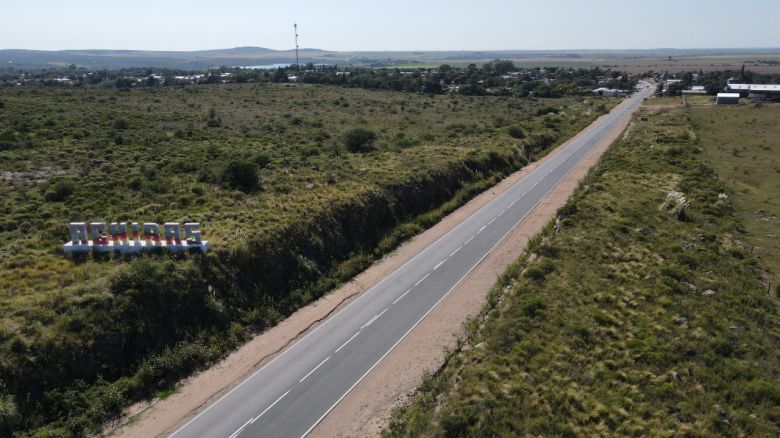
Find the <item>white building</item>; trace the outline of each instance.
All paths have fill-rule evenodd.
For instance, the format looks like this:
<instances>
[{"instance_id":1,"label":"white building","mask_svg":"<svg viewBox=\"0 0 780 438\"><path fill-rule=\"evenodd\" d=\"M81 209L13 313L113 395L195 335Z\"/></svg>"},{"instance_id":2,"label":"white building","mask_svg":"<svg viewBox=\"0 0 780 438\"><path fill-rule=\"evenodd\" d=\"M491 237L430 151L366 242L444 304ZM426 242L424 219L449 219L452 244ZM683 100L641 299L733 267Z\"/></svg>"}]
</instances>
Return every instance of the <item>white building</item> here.
<instances>
[{"instance_id":1,"label":"white building","mask_svg":"<svg viewBox=\"0 0 780 438\"><path fill-rule=\"evenodd\" d=\"M780 85L776 84L748 84L728 83L724 90L728 93L736 93L743 97L748 97L755 100L763 100L767 99L774 100L780 100Z\"/></svg>"},{"instance_id":2,"label":"white building","mask_svg":"<svg viewBox=\"0 0 780 438\"><path fill-rule=\"evenodd\" d=\"M606 97L613 97L617 96L620 92L620 90L612 89L602 87L592 90L592 94L598 95Z\"/></svg>"},{"instance_id":3,"label":"white building","mask_svg":"<svg viewBox=\"0 0 780 438\"><path fill-rule=\"evenodd\" d=\"M716 99L716 104L735 104L739 103L740 95L739 93L718 93Z\"/></svg>"}]
</instances>

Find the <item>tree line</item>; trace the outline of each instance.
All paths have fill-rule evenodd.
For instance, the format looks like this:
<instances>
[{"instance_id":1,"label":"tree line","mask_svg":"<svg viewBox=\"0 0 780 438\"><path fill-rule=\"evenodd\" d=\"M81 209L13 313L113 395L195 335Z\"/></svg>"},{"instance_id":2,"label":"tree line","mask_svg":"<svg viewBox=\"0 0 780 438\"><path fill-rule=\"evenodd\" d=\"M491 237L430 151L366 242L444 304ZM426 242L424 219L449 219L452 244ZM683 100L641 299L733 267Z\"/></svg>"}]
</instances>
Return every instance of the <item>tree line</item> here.
<instances>
[{"instance_id":1,"label":"tree line","mask_svg":"<svg viewBox=\"0 0 780 438\"><path fill-rule=\"evenodd\" d=\"M207 70L190 70L135 68L116 70L89 70L72 65L63 69L49 69L34 71L0 70L0 85L35 84L50 87L81 87L128 88L226 83L277 83L298 82L370 89L428 93L433 94L453 93L465 95L506 95L552 98L570 95L587 95L593 88L602 87L630 90L636 85L636 78L625 73L596 67L591 69L552 67L519 68L507 60L494 60L479 66L473 63L463 68L444 64L436 68L390 68L340 67L336 65L295 65L274 69L256 69L229 67Z\"/></svg>"}]
</instances>

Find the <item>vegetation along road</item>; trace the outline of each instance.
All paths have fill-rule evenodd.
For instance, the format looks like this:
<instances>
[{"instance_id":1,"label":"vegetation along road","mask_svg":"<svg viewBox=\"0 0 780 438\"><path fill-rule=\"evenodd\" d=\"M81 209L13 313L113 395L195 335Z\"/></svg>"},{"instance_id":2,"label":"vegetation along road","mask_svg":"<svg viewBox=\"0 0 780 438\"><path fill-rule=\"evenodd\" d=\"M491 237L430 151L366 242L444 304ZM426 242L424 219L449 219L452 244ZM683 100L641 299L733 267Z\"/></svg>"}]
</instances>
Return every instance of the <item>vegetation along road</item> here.
<instances>
[{"instance_id":1,"label":"vegetation along road","mask_svg":"<svg viewBox=\"0 0 780 438\"><path fill-rule=\"evenodd\" d=\"M172 435L178 437L215 436L304 436L425 317L427 313L483 259L557 184L603 137L611 134L620 121L638 108L641 102L652 91L646 83L643 90L617 107L586 135L567 145L534 171L456 227L329 319L180 428Z\"/></svg>"},{"instance_id":2,"label":"vegetation along road","mask_svg":"<svg viewBox=\"0 0 780 438\"><path fill-rule=\"evenodd\" d=\"M613 144L563 208L494 287L480 317L470 322L467 336L436 373L425 380L412 400L394 413L385 437L586 436L778 436L780 405L777 290L768 292L765 270L776 270L777 249L765 235L765 221L755 221L756 217L772 219L778 172L767 155L762 164L759 157L777 147L777 108L769 105L681 107L680 100L663 98L641 109L620 141ZM758 184L750 179L759 172L766 176ZM762 246L759 259L751 248Z\"/></svg>"}]
</instances>

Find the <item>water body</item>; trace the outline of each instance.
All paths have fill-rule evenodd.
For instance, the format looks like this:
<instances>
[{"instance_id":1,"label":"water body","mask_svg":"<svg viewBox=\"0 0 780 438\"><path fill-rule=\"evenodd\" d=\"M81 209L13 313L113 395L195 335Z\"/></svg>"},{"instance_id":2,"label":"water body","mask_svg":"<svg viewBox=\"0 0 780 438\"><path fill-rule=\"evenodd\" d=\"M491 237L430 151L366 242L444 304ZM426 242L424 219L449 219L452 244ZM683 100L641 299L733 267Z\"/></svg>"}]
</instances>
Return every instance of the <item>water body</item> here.
<instances>
[{"instance_id":1,"label":"water body","mask_svg":"<svg viewBox=\"0 0 780 438\"><path fill-rule=\"evenodd\" d=\"M247 69L271 69L286 68L294 65L294 63L276 63L272 64L259 65L247 66L237 66L238 68ZM321 64L313 64L318 67L323 66L327 66L331 64L319 63ZM307 63L301 63L301 66L305 66Z\"/></svg>"}]
</instances>

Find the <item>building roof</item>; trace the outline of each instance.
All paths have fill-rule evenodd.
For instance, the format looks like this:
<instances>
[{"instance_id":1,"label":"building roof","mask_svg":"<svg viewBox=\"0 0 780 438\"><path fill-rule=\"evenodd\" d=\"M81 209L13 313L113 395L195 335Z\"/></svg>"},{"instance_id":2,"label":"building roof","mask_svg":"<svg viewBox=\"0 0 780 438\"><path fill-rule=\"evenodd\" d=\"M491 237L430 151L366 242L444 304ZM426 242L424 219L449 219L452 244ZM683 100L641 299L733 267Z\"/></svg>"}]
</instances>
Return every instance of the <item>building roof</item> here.
<instances>
[{"instance_id":1,"label":"building roof","mask_svg":"<svg viewBox=\"0 0 780 438\"><path fill-rule=\"evenodd\" d=\"M732 91L745 91L768 92L780 92L780 85L776 84L736 84L732 83L727 85L727 88Z\"/></svg>"}]
</instances>

